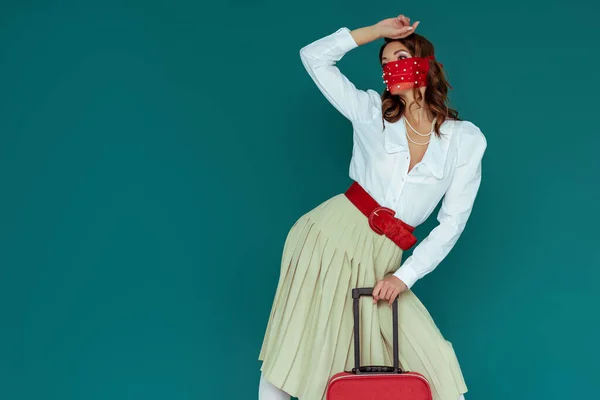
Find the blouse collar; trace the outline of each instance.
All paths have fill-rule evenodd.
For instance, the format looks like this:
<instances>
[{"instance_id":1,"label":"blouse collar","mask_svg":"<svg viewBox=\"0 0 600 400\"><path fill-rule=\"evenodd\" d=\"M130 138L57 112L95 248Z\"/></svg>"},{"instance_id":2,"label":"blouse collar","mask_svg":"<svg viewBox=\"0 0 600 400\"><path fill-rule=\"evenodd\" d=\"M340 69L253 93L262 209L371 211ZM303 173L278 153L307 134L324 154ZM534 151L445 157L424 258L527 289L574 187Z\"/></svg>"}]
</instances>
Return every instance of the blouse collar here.
<instances>
[{"instance_id":1,"label":"blouse collar","mask_svg":"<svg viewBox=\"0 0 600 400\"><path fill-rule=\"evenodd\" d=\"M433 131L430 142L421 163L426 165L431 171L436 178L441 179L444 174L444 169L448 152L451 134L448 128L448 123L444 122L439 129L442 134L441 138ZM406 135L406 130L404 122L404 115L400 120L392 124L385 123L384 138L384 144L386 152L390 154L403 151L409 152L408 141Z\"/></svg>"}]
</instances>

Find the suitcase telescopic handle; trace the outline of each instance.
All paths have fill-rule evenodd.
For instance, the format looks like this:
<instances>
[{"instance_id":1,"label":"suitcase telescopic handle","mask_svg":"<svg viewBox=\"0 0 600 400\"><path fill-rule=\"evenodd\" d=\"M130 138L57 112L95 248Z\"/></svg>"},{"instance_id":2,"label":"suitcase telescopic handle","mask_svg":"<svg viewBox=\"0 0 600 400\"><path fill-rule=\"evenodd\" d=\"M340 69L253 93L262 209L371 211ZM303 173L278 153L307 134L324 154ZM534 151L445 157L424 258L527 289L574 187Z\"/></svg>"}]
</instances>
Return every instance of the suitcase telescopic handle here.
<instances>
[{"instance_id":1,"label":"suitcase telescopic handle","mask_svg":"<svg viewBox=\"0 0 600 400\"><path fill-rule=\"evenodd\" d=\"M373 290L375 288L354 288L352 291L353 303L354 325L354 344L355 366L354 371L357 373L363 372L360 366L360 329L359 306L360 297L365 296L372 296ZM393 338L393 369L391 372L396 373L400 373L402 372L399 367L399 363L398 316L398 295L394 301L392 306ZM375 367L374 372L387 372L385 367ZM365 371L372 372L372 368L369 368Z\"/></svg>"}]
</instances>

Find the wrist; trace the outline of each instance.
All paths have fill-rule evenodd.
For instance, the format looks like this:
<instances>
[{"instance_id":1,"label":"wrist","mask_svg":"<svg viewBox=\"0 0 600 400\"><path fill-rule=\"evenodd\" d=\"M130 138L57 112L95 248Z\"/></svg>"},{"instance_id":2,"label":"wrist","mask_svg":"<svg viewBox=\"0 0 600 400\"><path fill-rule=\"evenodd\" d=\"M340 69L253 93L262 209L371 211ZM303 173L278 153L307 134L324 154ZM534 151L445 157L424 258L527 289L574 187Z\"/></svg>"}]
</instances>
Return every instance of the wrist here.
<instances>
[{"instance_id":1,"label":"wrist","mask_svg":"<svg viewBox=\"0 0 600 400\"><path fill-rule=\"evenodd\" d=\"M353 30L350 32L355 42L360 46L373 41L379 38L381 33L379 27L376 25L372 25Z\"/></svg>"},{"instance_id":2,"label":"wrist","mask_svg":"<svg viewBox=\"0 0 600 400\"><path fill-rule=\"evenodd\" d=\"M369 27L371 29L374 40L379 39L383 37L383 35L381 32L381 30L379 24L375 24Z\"/></svg>"},{"instance_id":3,"label":"wrist","mask_svg":"<svg viewBox=\"0 0 600 400\"><path fill-rule=\"evenodd\" d=\"M403 291L408 290L408 285L401 279L397 276L396 275L392 275L396 280L399 286L400 291Z\"/></svg>"},{"instance_id":4,"label":"wrist","mask_svg":"<svg viewBox=\"0 0 600 400\"><path fill-rule=\"evenodd\" d=\"M416 282L419 279L417 275L412 269L405 267L400 267L397 271L393 273L393 275L402 281L407 287L407 289L411 289L411 288Z\"/></svg>"}]
</instances>

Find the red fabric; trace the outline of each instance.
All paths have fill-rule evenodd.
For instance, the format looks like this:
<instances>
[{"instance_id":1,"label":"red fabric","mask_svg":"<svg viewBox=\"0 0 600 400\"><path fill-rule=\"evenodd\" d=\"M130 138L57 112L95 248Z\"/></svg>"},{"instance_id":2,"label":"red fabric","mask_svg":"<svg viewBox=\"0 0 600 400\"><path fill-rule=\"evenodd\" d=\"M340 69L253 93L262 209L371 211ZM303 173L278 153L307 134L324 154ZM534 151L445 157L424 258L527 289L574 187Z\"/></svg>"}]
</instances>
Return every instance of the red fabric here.
<instances>
[{"instance_id":1,"label":"red fabric","mask_svg":"<svg viewBox=\"0 0 600 400\"><path fill-rule=\"evenodd\" d=\"M433 55L426 57L417 57L407 58L400 60L387 62L383 68L383 80L387 87L388 91L397 90L404 90L416 87L422 87L427 85L427 77L430 66L429 61L434 59Z\"/></svg>"},{"instance_id":2,"label":"red fabric","mask_svg":"<svg viewBox=\"0 0 600 400\"><path fill-rule=\"evenodd\" d=\"M345 193L346 197L368 218L369 224L372 230L378 234L386 236L404 250L410 249L417 241L416 237L412 234L414 227L410 226L399 219L394 217L395 211L379 205L360 184L355 181Z\"/></svg>"},{"instance_id":3,"label":"red fabric","mask_svg":"<svg viewBox=\"0 0 600 400\"><path fill-rule=\"evenodd\" d=\"M348 372L343 372L335 375L330 379L327 390L326 396L326 400L428 400L432 400L432 394L429 384L422 374L414 372L395 374L356 374Z\"/></svg>"}]
</instances>

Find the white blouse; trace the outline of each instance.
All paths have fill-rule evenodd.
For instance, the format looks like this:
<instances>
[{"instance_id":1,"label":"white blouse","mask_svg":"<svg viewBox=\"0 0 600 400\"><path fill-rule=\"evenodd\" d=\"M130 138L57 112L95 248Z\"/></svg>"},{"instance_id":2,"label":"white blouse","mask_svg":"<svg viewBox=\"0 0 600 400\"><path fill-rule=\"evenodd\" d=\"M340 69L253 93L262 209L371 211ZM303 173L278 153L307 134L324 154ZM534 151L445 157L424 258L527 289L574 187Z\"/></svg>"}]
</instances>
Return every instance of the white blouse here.
<instances>
[{"instance_id":1,"label":"white blouse","mask_svg":"<svg viewBox=\"0 0 600 400\"><path fill-rule=\"evenodd\" d=\"M442 206L438 214L439 225L432 230L429 235L418 243L412 254L394 274L410 288L416 281L432 271L445 258L457 241L463 230L471 212L481 181L481 162L487 143L480 129L471 122L446 120L441 126L442 139L433 134L423 159L408 173L410 155L403 118L395 123L382 122L381 96L375 90L358 90L335 65L346 53L358 46L351 35L349 29L345 27L302 48L299 53L304 66L322 93L338 111L353 123L353 149L349 172L350 178L357 182L380 204L396 211L396 217L415 227L423 223L431 214L443 197Z\"/></svg>"}]
</instances>

